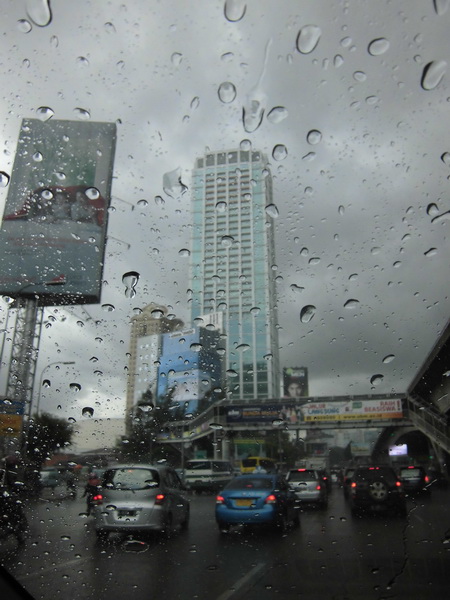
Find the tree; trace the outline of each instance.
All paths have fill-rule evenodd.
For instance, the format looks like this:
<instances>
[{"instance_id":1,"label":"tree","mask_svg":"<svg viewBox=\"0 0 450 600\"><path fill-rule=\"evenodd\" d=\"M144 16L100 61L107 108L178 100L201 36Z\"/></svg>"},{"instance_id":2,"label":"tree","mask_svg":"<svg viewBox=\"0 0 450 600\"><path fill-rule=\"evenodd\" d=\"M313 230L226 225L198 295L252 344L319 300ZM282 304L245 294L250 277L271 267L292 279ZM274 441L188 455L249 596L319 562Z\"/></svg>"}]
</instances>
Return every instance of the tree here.
<instances>
[{"instance_id":1,"label":"tree","mask_svg":"<svg viewBox=\"0 0 450 600\"><path fill-rule=\"evenodd\" d=\"M65 419L59 418L46 413L43 413L30 419L25 438L27 458L33 463L40 466L57 451L63 450L71 443L73 435L73 428Z\"/></svg>"}]
</instances>

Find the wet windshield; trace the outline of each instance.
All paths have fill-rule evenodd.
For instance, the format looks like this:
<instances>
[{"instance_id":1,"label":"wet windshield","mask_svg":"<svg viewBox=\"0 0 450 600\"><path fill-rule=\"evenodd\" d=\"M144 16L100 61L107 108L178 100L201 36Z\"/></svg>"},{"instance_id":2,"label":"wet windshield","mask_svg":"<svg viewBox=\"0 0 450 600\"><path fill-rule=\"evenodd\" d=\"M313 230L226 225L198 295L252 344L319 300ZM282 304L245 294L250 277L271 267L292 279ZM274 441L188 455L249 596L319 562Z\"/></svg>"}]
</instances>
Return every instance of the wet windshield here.
<instances>
[{"instance_id":1,"label":"wet windshield","mask_svg":"<svg viewBox=\"0 0 450 600\"><path fill-rule=\"evenodd\" d=\"M446 597L450 431L450 277L449 0L116 0L100 1L0 0L0 465L16 509L12 530L0 531L0 563L37 599L71 595L91 600L158 597L209 600L246 594L247 600L283 597ZM320 499L285 509L273 498L251 524L252 505L244 503L229 524L218 511L216 497L240 470L303 478L299 468L320 472ZM401 481L395 507L375 496L360 507L352 487L352 470L359 466L422 467L427 490L413 495ZM106 468L108 484L139 487L147 482L138 465L164 469L164 489L152 505L155 511L105 501L90 475Z\"/></svg>"}]
</instances>

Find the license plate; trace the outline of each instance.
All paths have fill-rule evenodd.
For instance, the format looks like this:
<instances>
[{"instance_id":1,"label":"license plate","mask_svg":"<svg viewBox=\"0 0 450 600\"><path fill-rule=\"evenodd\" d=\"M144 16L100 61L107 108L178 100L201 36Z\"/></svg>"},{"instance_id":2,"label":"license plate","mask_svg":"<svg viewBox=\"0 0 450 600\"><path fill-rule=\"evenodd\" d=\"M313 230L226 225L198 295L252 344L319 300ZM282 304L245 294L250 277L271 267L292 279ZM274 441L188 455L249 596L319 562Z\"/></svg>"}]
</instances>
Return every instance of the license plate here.
<instances>
[{"instance_id":1,"label":"license plate","mask_svg":"<svg viewBox=\"0 0 450 600\"><path fill-rule=\"evenodd\" d=\"M253 500L251 499L238 499L234 502L236 502L236 506L243 507L248 507L252 505L253 504Z\"/></svg>"},{"instance_id":2,"label":"license plate","mask_svg":"<svg viewBox=\"0 0 450 600\"><path fill-rule=\"evenodd\" d=\"M118 516L122 518L125 517L135 517L136 515L136 511L128 510L119 510L118 512Z\"/></svg>"}]
</instances>

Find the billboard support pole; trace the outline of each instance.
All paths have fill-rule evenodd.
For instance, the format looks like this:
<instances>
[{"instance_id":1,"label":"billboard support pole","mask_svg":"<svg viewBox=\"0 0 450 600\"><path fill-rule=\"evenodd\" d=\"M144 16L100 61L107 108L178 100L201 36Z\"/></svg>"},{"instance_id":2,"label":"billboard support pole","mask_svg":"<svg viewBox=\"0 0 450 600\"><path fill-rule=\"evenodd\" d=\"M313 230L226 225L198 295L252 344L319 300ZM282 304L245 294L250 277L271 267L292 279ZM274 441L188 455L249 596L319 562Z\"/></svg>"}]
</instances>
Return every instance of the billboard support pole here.
<instances>
[{"instance_id":1,"label":"billboard support pole","mask_svg":"<svg viewBox=\"0 0 450 600\"><path fill-rule=\"evenodd\" d=\"M20 437L21 445L24 446L26 430L31 412L32 395L35 376L43 316L43 307L38 307L38 300L37 296L27 297L17 298L17 313L12 344L11 357L6 393L6 398L22 405L22 429Z\"/></svg>"}]
</instances>

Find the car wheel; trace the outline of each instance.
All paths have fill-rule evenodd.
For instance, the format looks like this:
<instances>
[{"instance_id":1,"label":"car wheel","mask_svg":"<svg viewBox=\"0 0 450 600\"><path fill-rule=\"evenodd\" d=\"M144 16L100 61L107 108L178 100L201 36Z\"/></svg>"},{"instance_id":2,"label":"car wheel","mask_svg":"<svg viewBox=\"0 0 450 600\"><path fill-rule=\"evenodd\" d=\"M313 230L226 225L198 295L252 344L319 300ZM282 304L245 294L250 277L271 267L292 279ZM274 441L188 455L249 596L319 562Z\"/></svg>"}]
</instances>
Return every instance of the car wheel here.
<instances>
[{"instance_id":1,"label":"car wheel","mask_svg":"<svg viewBox=\"0 0 450 600\"><path fill-rule=\"evenodd\" d=\"M388 494L388 489L386 485L383 481L375 481L369 485L369 493L373 500L381 502L385 500Z\"/></svg>"}]
</instances>

